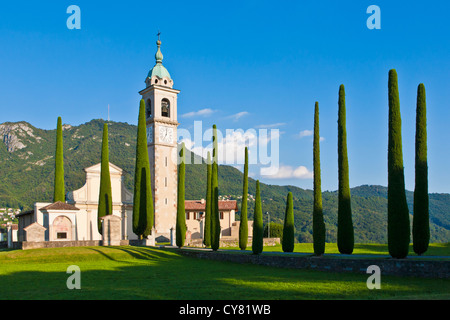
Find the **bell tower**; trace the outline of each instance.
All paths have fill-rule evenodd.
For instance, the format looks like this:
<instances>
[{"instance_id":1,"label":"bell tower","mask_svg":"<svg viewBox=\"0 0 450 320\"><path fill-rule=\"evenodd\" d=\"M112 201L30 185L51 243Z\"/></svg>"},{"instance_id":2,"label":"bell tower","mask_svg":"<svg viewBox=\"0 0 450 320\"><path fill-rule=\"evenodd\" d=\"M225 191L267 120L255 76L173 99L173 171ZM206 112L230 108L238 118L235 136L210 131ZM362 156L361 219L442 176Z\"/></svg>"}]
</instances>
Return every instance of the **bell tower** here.
<instances>
[{"instance_id":1,"label":"bell tower","mask_svg":"<svg viewBox=\"0 0 450 320\"><path fill-rule=\"evenodd\" d=\"M157 51L155 55L156 63L154 67L150 70L145 80L146 88L139 92L146 104L147 141L150 165L152 191L154 204L156 237L163 236L170 239L170 228L175 229L176 224L177 204L177 185L178 181L177 174L177 128L179 124L177 121L177 96L180 91L173 88L173 81L169 73L162 63L163 57L160 49L161 43L158 32Z\"/></svg>"}]
</instances>

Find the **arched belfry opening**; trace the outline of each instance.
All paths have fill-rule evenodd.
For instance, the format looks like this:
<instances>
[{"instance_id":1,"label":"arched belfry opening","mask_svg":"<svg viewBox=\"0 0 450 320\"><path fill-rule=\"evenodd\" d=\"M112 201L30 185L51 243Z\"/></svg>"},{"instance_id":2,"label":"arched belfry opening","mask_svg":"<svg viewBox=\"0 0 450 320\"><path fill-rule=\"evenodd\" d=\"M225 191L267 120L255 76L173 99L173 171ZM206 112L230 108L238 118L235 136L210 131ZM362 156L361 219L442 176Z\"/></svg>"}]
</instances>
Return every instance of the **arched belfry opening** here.
<instances>
[{"instance_id":1,"label":"arched belfry opening","mask_svg":"<svg viewBox=\"0 0 450 320\"><path fill-rule=\"evenodd\" d=\"M170 117L170 103L168 99L164 98L161 102L161 115L164 117Z\"/></svg>"}]
</instances>

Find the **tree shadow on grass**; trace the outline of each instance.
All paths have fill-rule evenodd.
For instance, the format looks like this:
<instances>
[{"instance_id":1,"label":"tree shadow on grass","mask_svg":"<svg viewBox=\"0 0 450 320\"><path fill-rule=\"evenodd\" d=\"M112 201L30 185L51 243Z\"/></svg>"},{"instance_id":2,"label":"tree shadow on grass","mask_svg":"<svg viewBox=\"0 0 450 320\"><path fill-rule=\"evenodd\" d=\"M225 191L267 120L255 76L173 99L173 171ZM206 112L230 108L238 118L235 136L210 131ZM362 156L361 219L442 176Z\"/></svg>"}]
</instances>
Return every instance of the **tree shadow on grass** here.
<instances>
[{"instance_id":1,"label":"tree shadow on grass","mask_svg":"<svg viewBox=\"0 0 450 320\"><path fill-rule=\"evenodd\" d=\"M123 246L117 247L111 246L106 248L110 251L114 250L119 252L128 254L131 257L135 259L148 260L155 260L159 261L163 260L172 259L177 256L172 253L161 250L156 249L142 246L142 247L127 246ZM101 255L110 260L115 261L124 261L128 259L116 259L117 256L123 257L123 255L109 254L103 250L91 247L90 250L97 252Z\"/></svg>"},{"instance_id":2,"label":"tree shadow on grass","mask_svg":"<svg viewBox=\"0 0 450 320\"><path fill-rule=\"evenodd\" d=\"M382 277L382 290L368 290L366 286L367 275L359 274L344 274L280 268L199 259L181 256L174 251L167 251L158 249L141 247L109 247L107 251L97 248L90 248L106 259L98 259L94 261L79 261L81 273L81 290L68 290L65 283L71 274L65 273L69 264L59 263L38 264L26 263L17 264L14 270L7 273L0 271L0 282L2 286L0 293L0 299L73 299L96 300L100 299L113 300L163 299L174 300L264 300L278 299L282 300L297 299L365 299L396 298L404 296L431 294L438 295L446 293L442 280L428 279L411 279ZM113 251L126 254L114 254Z\"/></svg>"}]
</instances>

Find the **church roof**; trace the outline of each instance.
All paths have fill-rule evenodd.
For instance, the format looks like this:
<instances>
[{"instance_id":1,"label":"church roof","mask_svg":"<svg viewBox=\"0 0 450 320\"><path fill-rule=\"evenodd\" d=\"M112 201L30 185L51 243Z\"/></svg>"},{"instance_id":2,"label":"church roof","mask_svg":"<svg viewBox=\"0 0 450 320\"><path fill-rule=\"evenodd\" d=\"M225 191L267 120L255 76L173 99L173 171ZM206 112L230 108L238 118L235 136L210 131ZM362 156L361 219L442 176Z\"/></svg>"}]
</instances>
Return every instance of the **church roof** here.
<instances>
[{"instance_id":1,"label":"church roof","mask_svg":"<svg viewBox=\"0 0 450 320\"><path fill-rule=\"evenodd\" d=\"M34 214L34 210L28 210L30 211L25 211L20 213L15 216L18 217L19 217L27 215Z\"/></svg>"},{"instance_id":2,"label":"church roof","mask_svg":"<svg viewBox=\"0 0 450 320\"><path fill-rule=\"evenodd\" d=\"M186 200L185 203L185 210L188 211L205 211L206 203L205 201L199 200ZM237 204L237 200L219 200L219 210L221 211L238 210Z\"/></svg>"},{"instance_id":3,"label":"church roof","mask_svg":"<svg viewBox=\"0 0 450 320\"><path fill-rule=\"evenodd\" d=\"M72 211L77 210L75 211L79 210L78 208L70 204L58 201L58 202L53 203L42 208L39 210L70 210Z\"/></svg>"}]
</instances>

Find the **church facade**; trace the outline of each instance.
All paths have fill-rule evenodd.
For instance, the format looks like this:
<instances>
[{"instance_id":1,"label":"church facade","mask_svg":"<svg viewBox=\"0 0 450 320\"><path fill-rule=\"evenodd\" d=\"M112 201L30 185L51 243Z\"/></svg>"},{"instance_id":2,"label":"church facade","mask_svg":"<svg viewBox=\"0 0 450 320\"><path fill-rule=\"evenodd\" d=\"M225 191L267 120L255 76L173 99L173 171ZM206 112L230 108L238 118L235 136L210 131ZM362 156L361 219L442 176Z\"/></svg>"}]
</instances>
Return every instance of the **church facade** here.
<instances>
[{"instance_id":1,"label":"church facade","mask_svg":"<svg viewBox=\"0 0 450 320\"><path fill-rule=\"evenodd\" d=\"M24 212L18 215L19 222L18 241L31 241L27 235L26 228L32 224L35 223L45 228L42 241L83 241L102 240L102 236L99 231L98 226L98 202L100 183L101 164L100 163L84 169L86 176L86 182L80 189L66 193L66 202L46 203L39 202L34 204L34 210ZM131 219L133 210L133 194L125 188L123 181L123 176L125 173L122 169L110 163L109 167L112 193L113 214L121 219L121 229L122 239L127 240L129 235L134 235L132 231ZM131 236L131 239L138 238Z\"/></svg>"}]
</instances>

